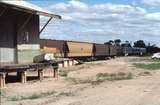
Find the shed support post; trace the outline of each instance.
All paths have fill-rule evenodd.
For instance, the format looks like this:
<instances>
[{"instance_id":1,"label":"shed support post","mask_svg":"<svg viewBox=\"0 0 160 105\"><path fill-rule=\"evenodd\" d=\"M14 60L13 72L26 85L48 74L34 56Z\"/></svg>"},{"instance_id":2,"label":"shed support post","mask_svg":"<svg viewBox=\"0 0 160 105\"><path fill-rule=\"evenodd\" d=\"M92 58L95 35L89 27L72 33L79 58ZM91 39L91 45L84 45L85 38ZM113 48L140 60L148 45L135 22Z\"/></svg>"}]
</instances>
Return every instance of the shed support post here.
<instances>
[{"instance_id":1,"label":"shed support post","mask_svg":"<svg viewBox=\"0 0 160 105\"><path fill-rule=\"evenodd\" d=\"M0 14L1 17L5 12L7 9L7 7L5 7Z\"/></svg>"},{"instance_id":2,"label":"shed support post","mask_svg":"<svg viewBox=\"0 0 160 105\"><path fill-rule=\"evenodd\" d=\"M73 59L69 60L69 65L72 66L73 66L73 60L71 60Z\"/></svg>"},{"instance_id":3,"label":"shed support post","mask_svg":"<svg viewBox=\"0 0 160 105\"><path fill-rule=\"evenodd\" d=\"M43 69L39 69L38 72L38 77L40 81L43 80Z\"/></svg>"},{"instance_id":4,"label":"shed support post","mask_svg":"<svg viewBox=\"0 0 160 105\"><path fill-rule=\"evenodd\" d=\"M6 87L5 86L5 81L6 77L5 79L6 75L5 73L1 73L0 76L0 88Z\"/></svg>"},{"instance_id":5,"label":"shed support post","mask_svg":"<svg viewBox=\"0 0 160 105\"><path fill-rule=\"evenodd\" d=\"M17 72L17 76L20 77L21 81L21 83L26 83L27 79L27 72L25 71L21 71L23 72Z\"/></svg>"},{"instance_id":6,"label":"shed support post","mask_svg":"<svg viewBox=\"0 0 160 105\"><path fill-rule=\"evenodd\" d=\"M72 67L74 64L74 60L72 58Z\"/></svg>"},{"instance_id":7,"label":"shed support post","mask_svg":"<svg viewBox=\"0 0 160 105\"><path fill-rule=\"evenodd\" d=\"M62 68L62 63L59 63L58 66L60 68Z\"/></svg>"},{"instance_id":8,"label":"shed support post","mask_svg":"<svg viewBox=\"0 0 160 105\"><path fill-rule=\"evenodd\" d=\"M58 78L58 68L54 68L53 72L54 71L53 77L55 78Z\"/></svg>"},{"instance_id":9,"label":"shed support post","mask_svg":"<svg viewBox=\"0 0 160 105\"><path fill-rule=\"evenodd\" d=\"M62 63L62 67L64 68L64 60Z\"/></svg>"},{"instance_id":10,"label":"shed support post","mask_svg":"<svg viewBox=\"0 0 160 105\"><path fill-rule=\"evenodd\" d=\"M66 60L64 60L64 67L68 67L68 61Z\"/></svg>"},{"instance_id":11,"label":"shed support post","mask_svg":"<svg viewBox=\"0 0 160 105\"><path fill-rule=\"evenodd\" d=\"M69 68L70 65L70 60L67 60L67 64Z\"/></svg>"},{"instance_id":12,"label":"shed support post","mask_svg":"<svg viewBox=\"0 0 160 105\"><path fill-rule=\"evenodd\" d=\"M50 17L50 18L42 28L39 33L39 36L42 32L52 19L54 17Z\"/></svg>"},{"instance_id":13,"label":"shed support post","mask_svg":"<svg viewBox=\"0 0 160 105\"><path fill-rule=\"evenodd\" d=\"M56 65L52 64L53 72L53 76L54 78L58 78L58 62Z\"/></svg>"},{"instance_id":14,"label":"shed support post","mask_svg":"<svg viewBox=\"0 0 160 105\"><path fill-rule=\"evenodd\" d=\"M61 68L65 67L64 66L64 62L60 62L59 64L58 62L58 67Z\"/></svg>"}]
</instances>

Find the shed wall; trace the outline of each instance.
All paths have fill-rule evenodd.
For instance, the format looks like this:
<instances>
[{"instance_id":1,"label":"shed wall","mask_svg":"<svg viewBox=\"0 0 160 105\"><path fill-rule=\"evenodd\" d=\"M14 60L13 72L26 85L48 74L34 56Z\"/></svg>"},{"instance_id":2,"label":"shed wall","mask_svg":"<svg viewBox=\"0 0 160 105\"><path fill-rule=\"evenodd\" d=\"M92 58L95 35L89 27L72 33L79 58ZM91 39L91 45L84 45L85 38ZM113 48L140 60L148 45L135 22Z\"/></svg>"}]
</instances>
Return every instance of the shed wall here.
<instances>
[{"instance_id":1,"label":"shed wall","mask_svg":"<svg viewBox=\"0 0 160 105\"><path fill-rule=\"evenodd\" d=\"M15 50L16 44L15 39L16 35L15 26L14 16L12 15L10 15L14 12L10 10L6 10L0 17L0 63L14 63L15 61ZM4 7L0 6L0 12L1 14L4 9Z\"/></svg>"},{"instance_id":2,"label":"shed wall","mask_svg":"<svg viewBox=\"0 0 160 105\"><path fill-rule=\"evenodd\" d=\"M39 37L39 17L40 16L27 13L13 9L9 8L7 8L4 13L0 16L0 56L0 63L22 63L31 62L33 61L33 57L40 54ZM0 14L4 9L4 8L0 3ZM30 18L28 22L25 21L27 21L30 16Z\"/></svg>"}]
</instances>

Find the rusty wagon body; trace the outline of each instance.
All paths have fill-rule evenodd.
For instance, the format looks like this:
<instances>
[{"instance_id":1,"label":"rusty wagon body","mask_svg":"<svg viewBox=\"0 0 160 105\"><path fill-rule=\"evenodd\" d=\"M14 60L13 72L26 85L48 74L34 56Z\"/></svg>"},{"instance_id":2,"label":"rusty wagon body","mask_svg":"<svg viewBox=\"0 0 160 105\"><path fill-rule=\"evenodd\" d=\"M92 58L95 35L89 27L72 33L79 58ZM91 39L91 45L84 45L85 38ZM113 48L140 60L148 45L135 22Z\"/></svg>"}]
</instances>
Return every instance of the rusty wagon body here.
<instances>
[{"instance_id":1,"label":"rusty wagon body","mask_svg":"<svg viewBox=\"0 0 160 105\"><path fill-rule=\"evenodd\" d=\"M110 56L109 49L109 45L101 44L94 44L94 56L97 57L106 57Z\"/></svg>"},{"instance_id":2,"label":"rusty wagon body","mask_svg":"<svg viewBox=\"0 0 160 105\"><path fill-rule=\"evenodd\" d=\"M47 39L49 40L43 39L41 39L40 42L40 47L42 52L45 53L53 53L55 57L60 57L61 58L66 57L66 53L68 52L67 44L66 41L60 40L53 40Z\"/></svg>"},{"instance_id":3,"label":"rusty wagon body","mask_svg":"<svg viewBox=\"0 0 160 105\"><path fill-rule=\"evenodd\" d=\"M85 57L92 57L93 55L93 43L81 42L71 41L67 41L68 50L67 57L72 58L72 57L77 58L79 58L82 57L80 58Z\"/></svg>"}]
</instances>

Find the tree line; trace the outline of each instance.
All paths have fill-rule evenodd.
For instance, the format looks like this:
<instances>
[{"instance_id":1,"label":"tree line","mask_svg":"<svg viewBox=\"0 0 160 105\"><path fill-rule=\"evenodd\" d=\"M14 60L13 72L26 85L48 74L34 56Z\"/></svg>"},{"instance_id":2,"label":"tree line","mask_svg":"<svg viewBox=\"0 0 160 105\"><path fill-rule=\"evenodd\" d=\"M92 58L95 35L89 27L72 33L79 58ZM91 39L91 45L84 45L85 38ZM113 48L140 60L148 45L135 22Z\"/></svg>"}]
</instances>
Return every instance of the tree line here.
<instances>
[{"instance_id":1,"label":"tree line","mask_svg":"<svg viewBox=\"0 0 160 105\"><path fill-rule=\"evenodd\" d=\"M123 42L119 39L115 39L117 40L110 40L104 44L116 45L114 46L128 47L135 47L142 48L146 48L147 52L151 54L153 53L160 52L160 48L155 45L157 44L153 44L149 43L147 44L142 40L138 40L133 43L133 44L132 46L131 42L127 41Z\"/></svg>"}]
</instances>

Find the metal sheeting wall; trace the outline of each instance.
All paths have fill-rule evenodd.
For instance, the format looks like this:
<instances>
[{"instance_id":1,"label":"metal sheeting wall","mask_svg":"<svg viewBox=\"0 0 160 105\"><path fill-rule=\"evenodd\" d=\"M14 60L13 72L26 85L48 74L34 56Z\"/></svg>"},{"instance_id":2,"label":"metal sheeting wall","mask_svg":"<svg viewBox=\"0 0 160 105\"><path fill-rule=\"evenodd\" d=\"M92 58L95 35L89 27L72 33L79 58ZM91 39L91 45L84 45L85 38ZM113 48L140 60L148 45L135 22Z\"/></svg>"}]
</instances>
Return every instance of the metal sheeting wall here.
<instances>
[{"instance_id":1,"label":"metal sheeting wall","mask_svg":"<svg viewBox=\"0 0 160 105\"><path fill-rule=\"evenodd\" d=\"M109 46L104 44L94 44L95 49L94 53L96 53L93 55L98 56L109 56Z\"/></svg>"},{"instance_id":2,"label":"metal sheeting wall","mask_svg":"<svg viewBox=\"0 0 160 105\"><path fill-rule=\"evenodd\" d=\"M41 49L45 52L49 52L54 54L56 58L57 57L65 57L65 55L68 51L68 49L65 41L61 40L53 40L45 39L41 39L40 42Z\"/></svg>"},{"instance_id":3,"label":"metal sheeting wall","mask_svg":"<svg viewBox=\"0 0 160 105\"><path fill-rule=\"evenodd\" d=\"M15 49L13 48L0 48L0 63L14 63Z\"/></svg>"},{"instance_id":4,"label":"metal sheeting wall","mask_svg":"<svg viewBox=\"0 0 160 105\"><path fill-rule=\"evenodd\" d=\"M67 42L68 48L69 50L68 57L81 57L79 56L83 57L88 56L92 56L93 55L92 50L93 52L93 44L89 43L74 42Z\"/></svg>"},{"instance_id":5,"label":"metal sheeting wall","mask_svg":"<svg viewBox=\"0 0 160 105\"><path fill-rule=\"evenodd\" d=\"M0 13L4 12L3 13L2 15L1 13L0 20L0 63L14 63L15 61L15 46L16 48L15 41L16 34L15 27L15 23L13 15L11 15L12 13L12 11L8 10L4 11L4 7L0 6Z\"/></svg>"},{"instance_id":6,"label":"metal sheeting wall","mask_svg":"<svg viewBox=\"0 0 160 105\"><path fill-rule=\"evenodd\" d=\"M17 24L18 22L17 27L18 31L17 40L18 58L18 63L28 63L33 62L33 58L36 56L41 54L40 50L39 37L39 17L40 16L31 14L19 12L17 15ZM26 21L26 24L23 28L23 26ZM27 23L26 20L29 19L29 20Z\"/></svg>"},{"instance_id":7,"label":"metal sheeting wall","mask_svg":"<svg viewBox=\"0 0 160 105\"><path fill-rule=\"evenodd\" d=\"M40 51L39 40L39 16L19 11L13 9L7 8L4 12L0 17L0 50L0 63L16 63L18 60L18 63L33 62L33 57L37 55L39 55ZM4 8L1 4L0 7L0 12L1 14L4 9ZM26 45L29 45L29 47L26 47ZM35 49L35 45L39 47L37 47ZM25 46L25 49L21 49L24 48ZM26 22L27 21L28 19L28 22ZM30 16L30 20L29 18ZM26 23L25 25L25 21Z\"/></svg>"}]
</instances>

